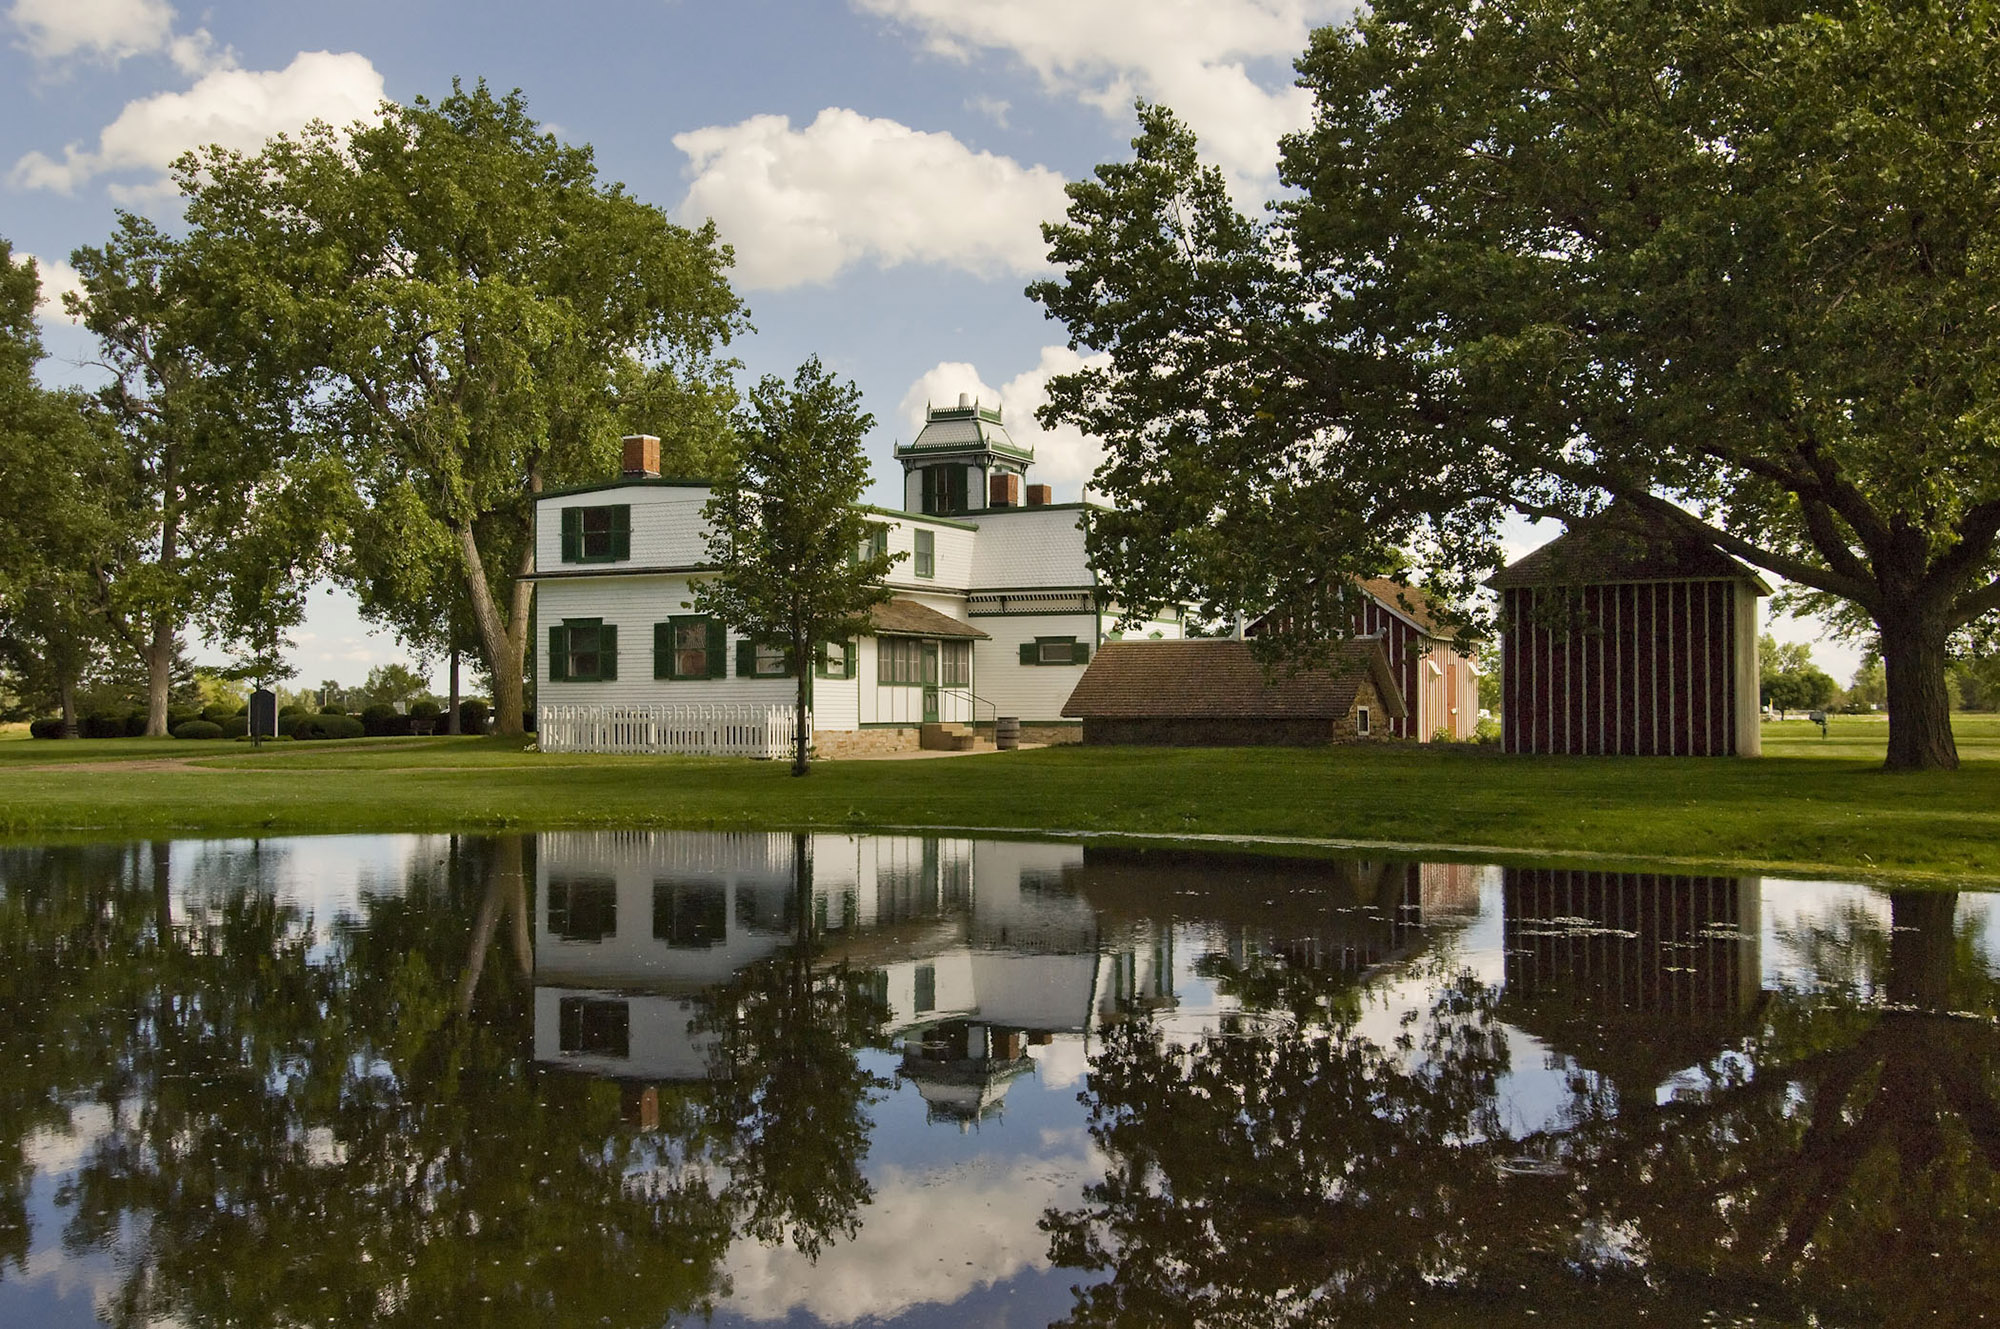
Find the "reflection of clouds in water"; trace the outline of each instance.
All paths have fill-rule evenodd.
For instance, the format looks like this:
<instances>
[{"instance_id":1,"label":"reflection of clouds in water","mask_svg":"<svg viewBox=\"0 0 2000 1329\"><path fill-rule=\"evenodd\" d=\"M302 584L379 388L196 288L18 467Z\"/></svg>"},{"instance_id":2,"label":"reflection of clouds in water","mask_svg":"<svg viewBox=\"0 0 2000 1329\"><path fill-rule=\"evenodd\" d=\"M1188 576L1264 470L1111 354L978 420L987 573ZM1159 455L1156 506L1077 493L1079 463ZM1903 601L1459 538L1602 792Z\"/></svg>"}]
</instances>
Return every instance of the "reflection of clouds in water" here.
<instances>
[{"instance_id":1,"label":"reflection of clouds in water","mask_svg":"<svg viewBox=\"0 0 2000 1329\"><path fill-rule=\"evenodd\" d=\"M1814 972L1796 946L1784 942L1785 935L1799 936L1829 924L1844 910L1859 910L1876 918L1885 932L1890 925L1890 904L1888 894L1857 884L1766 877L1761 879L1763 922L1761 985L1767 989L1819 987L1830 975Z\"/></svg>"},{"instance_id":2,"label":"reflection of clouds in water","mask_svg":"<svg viewBox=\"0 0 2000 1329\"><path fill-rule=\"evenodd\" d=\"M15 1286L27 1295L27 1305L36 1309L34 1324L107 1324L124 1282L120 1269L121 1250L98 1248L80 1251L68 1248L61 1233L73 1210L56 1202L56 1192L74 1179L72 1175L91 1150L102 1144L113 1128L113 1112L100 1102L72 1105L68 1130L37 1128L22 1141L23 1161L36 1172L28 1203L31 1240L25 1267ZM121 1112L137 1113L142 1105L131 1099L122 1105Z\"/></svg>"},{"instance_id":3,"label":"reflection of clouds in water","mask_svg":"<svg viewBox=\"0 0 2000 1329\"><path fill-rule=\"evenodd\" d=\"M409 890L411 874L426 864L441 868L449 855L449 836L352 835L273 838L260 840L176 841L172 848L170 878L177 914L195 915L217 907L238 893L267 893L313 920L317 936L323 940L336 920L362 916L361 900L370 895L402 896Z\"/></svg>"},{"instance_id":4,"label":"reflection of clouds in water","mask_svg":"<svg viewBox=\"0 0 2000 1329\"><path fill-rule=\"evenodd\" d=\"M88 1151L111 1130L112 1118L109 1108L99 1103L86 1103L70 1108L68 1130L38 1127L22 1143L23 1160L31 1170L46 1174L71 1171L80 1164Z\"/></svg>"},{"instance_id":5,"label":"reflection of clouds in water","mask_svg":"<svg viewBox=\"0 0 2000 1329\"><path fill-rule=\"evenodd\" d=\"M789 1246L768 1248L741 1240L732 1246L725 1270L735 1290L727 1309L756 1320L779 1320L801 1311L829 1324L845 1324L869 1317L889 1317L926 1303L948 1303L1026 1271L1048 1269L1047 1241L1036 1225L1047 1207L1076 1205L1092 1159L1081 1155L1020 1160L1011 1170L982 1161L953 1168L916 1171L888 1168L876 1180L875 1200L858 1214L863 1224L855 1239L829 1246L815 1263Z\"/></svg>"},{"instance_id":6,"label":"reflection of clouds in water","mask_svg":"<svg viewBox=\"0 0 2000 1329\"><path fill-rule=\"evenodd\" d=\"M1042 1086L1049 1089L1060 1089L1080 1084L1089 1069L1089 1056L1083 1038L1071 1035L1058 1035L1048 1045L1027 1047L1027 1054L1036 1064L1036 1075Z\"/></svg>"}]
</instances>

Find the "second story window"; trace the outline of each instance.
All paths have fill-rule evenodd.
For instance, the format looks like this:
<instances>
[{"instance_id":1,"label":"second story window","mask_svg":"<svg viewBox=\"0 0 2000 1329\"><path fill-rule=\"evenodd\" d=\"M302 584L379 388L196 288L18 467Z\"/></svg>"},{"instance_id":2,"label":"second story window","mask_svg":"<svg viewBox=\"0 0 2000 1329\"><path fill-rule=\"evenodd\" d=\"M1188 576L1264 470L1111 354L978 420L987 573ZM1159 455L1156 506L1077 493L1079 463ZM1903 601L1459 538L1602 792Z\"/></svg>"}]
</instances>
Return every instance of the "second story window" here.
<instances>
[{"instance_id":1,"label":"second story window","mask_svg":"<svg viewBox=\"0 0 2000 1329\"><path fill-rule=\"evenodd\" d=\"M953 515L968 511L966 469L963 465L928 466L921 471L921 494L922 512L931 515Z\"/></svg>"},{"instance_id":2,"label":"second story window","mask_svg":"<svg viewBox=\"0 0 2000 1329\"><path fill-rule=\"evenodd\" d=\"M630 506L623 504L609 505L564 507L561 511L562 534L561 557L563 562L611 562L630 558Z\"/></svg>"},{"instance_id":3,"label":"second story window","mask_svg":"<svg viewBox=\"0 0 2000 1329\"><path fill-rule=\"evenodd\" d=\"M888 528L886 524L871 522L857 552L858 559L863 560L886 557L888 552Z\"/></svg>"},{"instance_id":4,"label":"second story window","mask_svg":"<svg viewBox=\"0 0 2000 1329\"><path fill-rule=\"evenodd\" d=\"M914 565L915 575L920 578L931 578L935 576L935 533L930 530L915 530Z\"/></svg>"}]
</instances>

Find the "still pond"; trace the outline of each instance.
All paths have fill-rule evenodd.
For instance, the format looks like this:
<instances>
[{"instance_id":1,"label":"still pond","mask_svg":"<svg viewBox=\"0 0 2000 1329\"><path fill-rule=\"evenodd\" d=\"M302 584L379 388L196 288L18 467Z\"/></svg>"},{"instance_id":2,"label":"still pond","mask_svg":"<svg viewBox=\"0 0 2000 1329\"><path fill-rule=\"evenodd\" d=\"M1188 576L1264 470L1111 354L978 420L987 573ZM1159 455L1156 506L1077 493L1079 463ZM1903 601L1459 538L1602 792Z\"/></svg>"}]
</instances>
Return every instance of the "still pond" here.
<instances>
[{"instance_id":1,"label":"still pond","mask_svg":"<svg viewBox=\"0 0 2000 1329\"><path fill-rule=\"evenodd\" d=\"M1880 1324L1975 1322L2000 1302L2000 897L1774 880L1294 859L925 837L577 833L506 837L362 837L0 849L0 1325L747 1325Z\"/></svg>"}]
</instances>

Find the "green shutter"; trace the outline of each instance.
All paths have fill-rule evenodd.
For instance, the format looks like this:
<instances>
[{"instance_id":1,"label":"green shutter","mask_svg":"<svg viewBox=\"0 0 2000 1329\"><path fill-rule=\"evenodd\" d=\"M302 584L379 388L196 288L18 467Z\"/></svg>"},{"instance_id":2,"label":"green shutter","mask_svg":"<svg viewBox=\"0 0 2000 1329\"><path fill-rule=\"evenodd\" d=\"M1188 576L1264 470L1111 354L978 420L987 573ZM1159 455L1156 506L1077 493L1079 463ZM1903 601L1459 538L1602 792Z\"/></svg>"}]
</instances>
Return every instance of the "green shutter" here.
<instances>
[{"instance_id":1,"label":"green shutter","mask_svg":"<svg viewBox=\"0 0 2000 1329\"><path fill-rule=\"evenodd\" d=\"M630 505L616 505L611 508L611 555L613 559L624 560L630 558Z\"/></svg>"},{"instance_id":2,"label":"green shutter","mask_svg":"<svg viewBox=\"0 0 2000 1329\"><path fill-rule=\"evenodd\" d=\"M568 638L567 629L562 626L551 626L549 630L549 678L551 682L568 681Z\"/></svg>"},{"instance_id":3,"label":"green shutter","mask_svg":"<svg viewBox=\"0 0 2000 1329\"><path fill-rule=\"evenodd\" d=\"M1039 642L1030 641L1021 644L1019 648L1019 660L1022 665L1036 665L1040 664L1039 655Z\"/></svg>"},{"instance_id":4,"label":"green shutter","mask_svg":"<svg viewBox=\"0 0 2000 1329\"><path fill-rule=\"evenodd\" d=\"M654 668L653 678L658 679L670 679L672 675L672 622L655 623L653 638Z\"/></svg>"},{"instance_id":5,"label":"green shutter","mask_svg":"<svg viewBox=\"0 0 2000 1329\"><path fill-rule=\"evenodd\" d=\"M1074 644L1074 652L1073 659L1075 664L1087 664L1090 658L1091 648L1090 643L1079 641Z\"/></svg>"},{"instance_id":6,"label":"green shutter","mask_svg":"<svg viewBox=\"0 0 2000 1329\"><path fill-rule=\"evenodd\" d=\"M561 560L565 562L579 562L581 555L581 509L576 507L566 507L561 510Z\"/></svg>"},{"instance_id":7,"label":"green shutter","mask_svg":"<svg viewBox=\"0 0 2000 1329\"><path fill-rule=\"evenodd\" d=\"M617 627L605 623L599 627L599 671L598 678L603 681L614 681L617 677Z\"/></svg>"},{"instance_id":8,"label":"green shutter","mask_svg":"<svg viewBox=\"0 0 2000 1329\"><path fill-rule=\"evenodd\" d=\"M755 644L746 638L737 640L736 649L736 673L739 678L753 677L755 673Z\"/></svg>"},{"instance_id":9,"label":"green shutter","mask_svg":"<svg viewBox=\"0 0 2000 1329\"><path fill-rule=\"evenodd\" d=\"M711 617L707 622L707 648L708 678L726 678L726 632L722 622Z\"/></svg>"},{"instance_id":10,"label":"green shutter","mask_svg":"<svg viewBox=\"0 0 2000 1329\"><path fill-rule=\"evenodd\" d=\"M851 680L855 678L857 667L857 644L850 639L842 644L844 667L844 677Z\"/></svg>"}]
</instances>

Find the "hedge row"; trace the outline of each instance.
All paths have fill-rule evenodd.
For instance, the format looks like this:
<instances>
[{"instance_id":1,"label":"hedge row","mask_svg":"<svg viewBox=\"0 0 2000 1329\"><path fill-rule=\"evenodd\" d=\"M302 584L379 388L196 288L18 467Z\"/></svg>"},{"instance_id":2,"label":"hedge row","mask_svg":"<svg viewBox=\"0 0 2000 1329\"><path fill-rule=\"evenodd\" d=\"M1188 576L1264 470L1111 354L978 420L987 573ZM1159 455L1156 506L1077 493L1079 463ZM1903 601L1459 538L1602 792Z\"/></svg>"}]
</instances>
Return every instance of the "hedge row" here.
<instances>
[{"instance_id":1,"label":"hedge row","mask_svg":"<svg viewBox=\"0 0 2000 1329\"><path fill-rule=\"evenodd\" d=\"M440 706L430 702L417 702L406 716L385 705L369 706L359 718L330 707L316 714L296 705L281 709L277 728L280 736L313 739L412 735L414 720L431 720L440 734L446 729ZM208 707L201 711L173 709L168 712L168 733L177 738L241 738L248 733L247 708ZM126 713L96 713L78 718L78 736L86 738L142 737L146 729L146 712L142 710ZM461 730L468 735L486 733L491 713L485 702L468 700L460 705ZM31 721L30 736L40 739L61 739L63 724L59 717ZM182 733L192 723L216 728L214 736L203 730Z\"/></svg>"}]
</instances>

